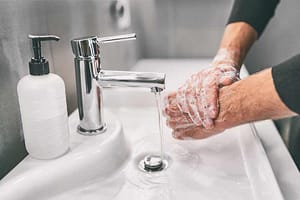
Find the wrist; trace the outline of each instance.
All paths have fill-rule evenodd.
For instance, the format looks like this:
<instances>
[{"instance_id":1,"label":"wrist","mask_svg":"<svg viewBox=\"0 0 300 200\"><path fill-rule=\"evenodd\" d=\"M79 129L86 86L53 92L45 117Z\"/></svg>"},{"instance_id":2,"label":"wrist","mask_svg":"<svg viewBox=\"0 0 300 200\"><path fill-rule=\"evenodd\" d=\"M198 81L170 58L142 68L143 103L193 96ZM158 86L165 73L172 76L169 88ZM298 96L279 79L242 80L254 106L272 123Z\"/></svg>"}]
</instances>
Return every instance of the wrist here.
<instances>
[{"instance_id":1,"label":"wrist","mask_svg":"<svg viewBox=\"0 0 300 200\"><path fill-rule=\"evenodd\" d=\"M246 56L248 51L256 40L257 38L257 34L255 30L248 24L244 22L235 22L237 23L232 23L226 26L220 45L220 51L221 49L225 49L230 52L231 52L231 59L232 59L237 63L238 69L239 69L242 64L244 59Z\"/></svg>"},{"instance_id":2,"label":"wrist","mask_svg":"<svg viewBox=\"0 0 300 200\"><path fill-rule=\"evenodd\" d=\"M296 114L294 113L287 108L278 95L274 86L271 72L270 68L256 74L250 76L229 86L224 87L219 90L219 115L215 121L215 126L225 129L231 128L231 127L250 122L268 119L277 119L292 116Z\"/></svg>"},{"instance_id":3,"label":"wrist","mask_svg":"<svg viewBox=\"0 0 300 200\"><path fill-rule=\"evenodd\" d=\"M247 113L247 112L241 103L239 103L243 101L243 95L241 95L238 91L240 86L239 82L237 82L229 86L221 88L219 92L219 114L216 120L215 121L215 126L223 129L227 129L243 123L246 119L247 115L244 114Z\"/></svg>"},{"instance_id":4,"label":"wrist","mask_svg":"<svg viewBox=\"0 0 300 200\"><path fill-rule=\"evenodd\" d=\"M212 67L226 67L230 66L235 68L235 69L239 71L240 67L240 61L239 63L240 57L240 53L237 49L225 48L220 48L217 53L212 62Z\"/></svg>"}]
</instances>

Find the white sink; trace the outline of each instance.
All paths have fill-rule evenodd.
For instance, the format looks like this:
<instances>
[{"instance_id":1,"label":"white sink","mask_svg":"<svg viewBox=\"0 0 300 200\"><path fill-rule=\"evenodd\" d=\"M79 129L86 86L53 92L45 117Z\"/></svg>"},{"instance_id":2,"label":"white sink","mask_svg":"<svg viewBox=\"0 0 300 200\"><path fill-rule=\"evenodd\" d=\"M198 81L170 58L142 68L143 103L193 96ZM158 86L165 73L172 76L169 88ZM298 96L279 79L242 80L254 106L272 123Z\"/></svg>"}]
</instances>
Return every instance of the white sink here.
<instances>
[{"instance_id":1,"label":"white sink","mask_svg":"<svg viewBox=\"0 0 300 200\"><path fill-rule=\"evenodd\" d=\"M253 133L248 124L228 130L224 133L205 140L191 141L177 141L171 137L171 130L165 127L165 149L169 159L169 166L165 171L148 174L139 170L137 166L141 158L150 152L157 152L159 148L158 126L154 95L148 89L126 88L105 89L104 96L105 118L108 123L108 130L106 134L95 136L82 136L76 133L75 129L78 122L78 112L73 113L70 117L71 137L71 150L64 156L58 159L50 161L39 161L27 157L0 182L0 199L7 200L27 199L34 200L48 199L57 200L131 199L135 200L154 199L174 200L185 199L220 199L224 200L241 199L246 200L254 199L258 200L263 199L282 200L283 198L263 148L258 137ZM141 61L132 69L136 71L157 71L167 73L167 91L176 89L190 74L208 66L210 60L174 61L155 60L157 61Z\"/></svg>"},{"instance_id":2,"label":"white sink","mask_svg":"<svg viewBox=\"0 0 300 200\"><path fill-rule=\"evenodd\" d=\"M45 199L56 194L72 189L84 186L96 180L101 181L108 179L125 165L128 160L130 152L125 140L121 124L111 113L105 113L108 121L107 131L106 134L88 137L81 135L76 132L76 126L79 124L78 113L74 112L70 118L70 151L63 156L54 160L37 160L28 156L20 163L5 177L0 181L0 200L18 199L23 200Z\"/></svg>"}]
</instances>

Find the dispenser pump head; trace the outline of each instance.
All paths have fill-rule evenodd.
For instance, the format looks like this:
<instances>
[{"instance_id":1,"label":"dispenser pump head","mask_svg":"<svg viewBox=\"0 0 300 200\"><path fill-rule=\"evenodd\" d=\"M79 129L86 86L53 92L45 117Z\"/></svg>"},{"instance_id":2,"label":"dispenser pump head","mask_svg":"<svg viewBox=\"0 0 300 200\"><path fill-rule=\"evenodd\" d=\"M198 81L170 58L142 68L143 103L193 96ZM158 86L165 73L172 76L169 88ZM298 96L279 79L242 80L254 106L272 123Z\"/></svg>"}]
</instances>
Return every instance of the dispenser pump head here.
<instances>
[{"instance_id":1,"label":"dispenser pump head","mask_svg":"<svg viewBox=\"0 0 300 200\"><path fill-rule=\"evenodd\" d=\"M29 63L29 71L31 75L41 75L48 74L49 72L49 65L48 60L46 60L43 56L42 58L41 47L41 41L52 41L50 40L58 41L60 38L58 36L52 35L28 35L28 38L32 40L32 45L34 57L32 57L30 62Z\"/></svg>"}]
</instances>

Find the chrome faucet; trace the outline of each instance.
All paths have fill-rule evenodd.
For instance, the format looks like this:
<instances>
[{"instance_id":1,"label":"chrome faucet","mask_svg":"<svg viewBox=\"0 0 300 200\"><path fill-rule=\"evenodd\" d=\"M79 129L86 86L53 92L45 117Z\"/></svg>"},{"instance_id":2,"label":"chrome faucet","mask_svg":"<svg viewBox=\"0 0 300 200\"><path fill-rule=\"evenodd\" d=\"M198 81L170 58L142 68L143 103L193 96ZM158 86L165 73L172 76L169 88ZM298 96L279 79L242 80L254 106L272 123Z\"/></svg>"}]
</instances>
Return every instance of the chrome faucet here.
<instances>
[{"instance_id":1,"label":"chrome faucet","mask_svg":"<svg viewBox=\"0 0 300 200\"><path fill-rule=\"evenodd\" d=\"M74 60L75 64L75 71L78 107L79 113L80 123L77 128L78 132L85 135L94 135L105 132L106 126L103 116L102 91L102 87L139 87L150 88L152 92L157 92L162 91L165 87L165 74L163 73L140 72L118 71L111 71L102 69L100 57L100 45L106 43L130 40L136 39L136 33L116 36L98 38L97 36L78 38L71 40L72 51L75 56Z\"/></svg>"}]
</instances>

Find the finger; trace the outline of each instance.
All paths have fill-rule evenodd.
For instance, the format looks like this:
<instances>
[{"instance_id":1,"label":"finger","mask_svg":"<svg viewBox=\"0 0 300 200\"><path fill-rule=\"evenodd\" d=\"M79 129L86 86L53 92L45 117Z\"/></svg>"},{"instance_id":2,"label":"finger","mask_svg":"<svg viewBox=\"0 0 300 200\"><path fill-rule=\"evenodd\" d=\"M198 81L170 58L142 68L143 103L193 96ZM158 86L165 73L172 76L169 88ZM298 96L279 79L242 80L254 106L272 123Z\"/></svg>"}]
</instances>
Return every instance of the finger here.
<instances>
[{"instance_id":1,"label":"finger","mask_svg":"<svg viewBox=\"0 0 300 200\"><path fill-rule=\"evenodd\" d=\"M167 126L174 130L179 129L185 129L193 127L195 127L195 124L193 123L185 123L181 124L177 122L173 121L167 121Z\"/></svg>"},{"instance_id":2,"label":"finger","mask_svg":"<svg viewBox=\"0 0 300 200\"><path fill-rule=\"evenodd\" d=\"M219 80L219 85L223 86L227 86L233 83L238 80L239 80L239 78L237 74L230 74L228 75L222 75Z\"/></svg>"},{"instance_id":3,"label":"finger","mask_svg":"<svg viewBox=\"0 0 300 200\"><path fill-rule=\"evenodd\" d=\"M221 87L230 85L234 82L235 82L236 79L231 77L221 77L219 82L219 86Z\"/></svg>"},{"instance_id":4,"label":"finger","mask_svg":"<svg viewBox=\"0 0 300 200\"><path fill-rule=\"evenodd\" d=\"M188 90L187 89L185 96L186 94L186 101L188 108L188 114L191 119L192 120L194 124L199 126L202 125L202 121L197 105L197 101L196 92L192 89Z\"/></svg>"},{"instance_id":5,"label":"finger","mask_svg":"<svg viewBox=\"0 0 300 200\"><path fill-rule=\"evenodd\" d=\"M213 101L214 99L215 101L215 105L211 100L207 101L206 96L206 95L210 95L210 93L206 93L205 89L209 88L208 92L209 91L210 91L214 92L211 94L215 94L217 92L218 88L216 84L216 77L217 76L212 73L211 74L201 73L202 74L198 74L198 76L197 80L192 80L194 81L192 86L193 86L194 91L196 91L196 100L197 112L204 127L209 129L214 127L213 120L210 118L215 118L217 114L217 96L215 97L211 97ZM214 72L211 70L206 70L209 72ZM212 87L215 86L215 88Z\"/></svg>"},{"instance_id":6,"label":"finger","mask_svg":"<svg viewBox=\"0 0 300 200\"><path fill-rule=\"evenodd\" d=\"M196 127L197 128L180 129L174 130L174 136L175 134L177 138L182 138L180 139L188 138L199 139L203 139L211 136L213 134L204 128Z\"/></svg>"},{"instance_id":7,"label":"finger","mask_svg":"<svg viewBox=\"0 0 300 200\"><path fill-rule=\"evenodd\" d=\"M209 77L205 77L205 78L202 83L202 85L200 91L198 95L198 106L200 110L203 114L203 125L206 129L210 129L214 127L214 123L212 119L216 118L218 114L218 87L216 78L213 74Z\"/></svg>"},{"instance_id":8,"label":"finger","mask_svg":"<svg viewBox=\"0 0 300 200\"><path fill-rule=\"evenodd\" d=\"M205 115L204 118L210 118L215 119L218 115L218 94L219 90L218 86L216 82L211 82L210 84L206 84L204 83L200 92L200 97L198 100L204 110Z\"/></svg>"},{"instance_id":9,"label":"finger","mask_svg":"<svg viewBox=\"0 0 300 200\"><path fill-rule=\"evenodd\" d=\"M166 110L167 110L169 106L169 102L168 97L170 94L169 94L165 96L164 95L163 101L162 114L164 117L168 117L167 116Z\"/></svg>"},{"instance_id":10,"label":"finger","mask_svg":"<svg viewBox=\"0 0 300 200\"><path fill-rule=\"evenodd\" d=\"M165 117L168 118L175 118L180 117L185 113L182 113L177 107L177 110L175 110L172 108L170 107L168 107L164 109L163 112Z\"/></svg>"},{"instance_id":11,"label":"finger","mask_svg":"<svg viewBox=\"0 0 300 200\"><path fill-rule=\"evenodd\" d=\"M190 120L188 116L180 116L182 117L174 118L167 119L167 126L169 126L171 128L175 130L175 129L179 129L195 127L196 125Z\"/></svg>"},{"instance_id":12,"label":"finger","mask_svg":"<svg viewBox=\"0 0 300 200\"><path fill-rule=\"evenodd\" d=\"M181 111L185 113L188 113L189 109L187 104L186 97L187 90L191 89L192 86L191 86L197 79L199 73L200 75L200 72L193 74L185 83L185 84L178 88L176 97L177 103L178 106Z\"/></svg>"},{"instance_id":13,"label":"finger","mask_svg":"<svg viewBox=\"0 0 300 200\"><path fill-rule=\"evenodd\" d=\"M238 77L239 75L237 71L234 67L228 66L230 67L227 67L221 68L221 72L219 81L219 85L226 86L231 84L236 81L236 80L240 78Z\"/></svg>"},{"instance_id":14,"label":"finger","mask_svg":"<svg viewBox=\"0 0 300 200\"><path fill-rule=\"evenodd\" d=\"M212 119L206 115L205 116L202 123L203 123L203 127L206 129L213 129L214 127L214 123Z\"/></svg>"},{"instance_id":15,"label":"finger","mask_svg":"<svg viewBox=\"0 0 300 200\"><path fill-rule=\"evenodd\" d=\"M176 96L176 92L172 92L174 93L171 93L166 96L165 95L164 102L163 115L168 118L169 117L178 117L182 115L182 113L178 107L177 105Z\"/></svg>"},{"instance_id":16,"label":"finger","mask_svg":"<svg viewBox=\"0 0 300 200\"><path fill-rule=\"evenodd\" d=\"M167 121L174 122L179 123L177 124L182 124L193 123L188 114L182 113L180 115L176 116L169 117L168 116Z\"/></svg>"},{"instance_id":17,"label":"finger","mask_svg":"<svg viewBox=\"0 0 300 200\"><path fill-rule=\"evenodd\" d=\"M172 134L173 138L180 140L181 140L185 139L183 138L179 135L178 134L178 133L173 131Z\"/></svg>"},{"instance_id":18,"label":"finger","mask_svg":"<svg viewBox=\"0 0 300 200\"><path fill-rule=\"evenodd\" d=\"M230 72L232 71L236 73L237 71L237 70L234 66L233 68L234 64L232 63L228 64L221 64L216 67L219 71L223 73Z\"/></svg>"},{"instance_id":19,"label":"finger","mask_svg":"<svg viewBox=\"0 0 300 200\"><path fill-rule=\"evenodd\" d=\"M203 107L201 95L202 83L204 79L207 75L207 72L209 72L209 70L205 70L207 71L203 71L198 74L198 76L197 80L194 80L193 89L195 91L196 103L197 109L200 117L203 122L204 116Z\"/></svg>"},{"instance_id":20,"label":"finger","mask_svg":"<svg viewBox=\"0 0 300 200\"><path fill-rule=\"evenodd\" d=\"M224 131L224 129L220 129L208 130L204 128L198 127L194 127L196 128L179 129L175 130L174 131L177 137L179 137L183 139L186 138L203 139L207 138L220 133Z\"/></svg>"},{"instance_id":21,"label":"finger","mask_svg":"<svg viewBox=\"0 0 300 200\"><path fill-rule=\"evenodd\" d=\"M176 101L177 105L181 112L185 112L186 113L188 112L188 108L186 104L185 93L186 89L187 91L187 86L186 84L180 87L179 88L176 95Z\"/></svg>"},{"instance_id":22,"label":"finger","mask_svg":"<svg viewBox=\"0 0 300 200\"><path fill-rule=\"evenodd\" d=\"M171 92L167 95L164 97L164 105L167 106L171 104L177 103L176 102L176 94L177 96L176 91L172 91L174 92Z\"/></svg>"}]
</instances>

